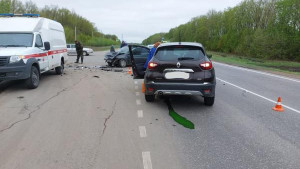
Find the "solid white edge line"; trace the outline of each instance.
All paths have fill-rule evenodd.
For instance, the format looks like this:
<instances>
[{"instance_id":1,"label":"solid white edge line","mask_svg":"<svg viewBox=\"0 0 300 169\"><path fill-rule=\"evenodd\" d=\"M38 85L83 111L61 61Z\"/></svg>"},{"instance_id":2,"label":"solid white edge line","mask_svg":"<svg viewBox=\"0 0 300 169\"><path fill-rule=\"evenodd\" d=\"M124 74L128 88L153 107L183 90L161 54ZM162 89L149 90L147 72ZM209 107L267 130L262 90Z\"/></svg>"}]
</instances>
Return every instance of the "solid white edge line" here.
<instances>
[{"instance_id":1,"label":"solid white edge line","mask_svg":"<svg viewBox=\"0 0 300 169\"><path fill-rule=\"evenodd\" d=\"M152 169L152 165L150 152L142 152L142 156L143 160L144 169Z\"/></svg>"},{"instance_id":2,"label":"solid white edge line","mask_svg":"<svg viewBox=\"0 0 300 169\"><path fill-rule=\"evenodd\" d=\"M228 84L237 88L243 90L256 96L271 102L273 103L277 103L277 102L265 97L253 92L246 89L238 86L229 82L226 81L219 78L216 78L216 79ZM282 106L288 109L300 114L300 111L296 109L290 107L286 105L282 104Z\"/></svg>"},{"instance_id":3,"label":"solid white edge line","mask_svg":"<svg viewBox=\"0 0 300 169\"><path fill-rule=\"evenodd\" d=\"M137 111L138 117L139 118L143 118L143 110L139 110Z\"/></svg>"},{"instance_id":4,"label":"solid white edge line","mask_svg":"<svg viewBox=\"0 0 300 169\"><path fill-rule=\"evenodd\" d=\"M275 77L283 79L288 80L295 82L300 83L300 80L295 79L291 78L285 77L282 76L269 73L261 72L262 71L253 70L249 69L236 66L234 66L218 62L213 61L214 64L217 64L233 68L242 70L256 73L266 75L268 76Z\"/></svg>"},{"instance_id":5,"label":"solid white edge line","mask_svg":"<svg viewBox=\"0 0 300 169\"><path fill-rule=\"evenodd\" d=\"M141 100L137 99L136 102L137 105L141 105Z\"/></svg>"},{"instance_id":6,"label":"solid white edge line","mask_svg":"<svg viewBox=\"0 0 300 169\"><path fill-rule=\"evenodd\" d=\"M143 138L147 137L146 128L145 126L139 126L140 136L142 138Z\"/></svg>"}]
</instances>

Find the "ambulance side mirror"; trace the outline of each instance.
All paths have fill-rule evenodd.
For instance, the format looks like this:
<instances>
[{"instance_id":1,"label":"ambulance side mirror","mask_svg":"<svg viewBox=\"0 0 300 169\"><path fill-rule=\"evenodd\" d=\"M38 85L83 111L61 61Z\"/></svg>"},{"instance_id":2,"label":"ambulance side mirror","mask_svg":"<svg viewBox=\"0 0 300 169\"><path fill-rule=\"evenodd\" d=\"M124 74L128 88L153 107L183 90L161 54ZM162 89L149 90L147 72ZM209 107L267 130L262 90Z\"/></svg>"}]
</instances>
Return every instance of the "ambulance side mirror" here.
<instances>
[{"instance_id":1,"label":"ambulance side mirror","mask_svg":"<svg viewBox=\"0 0 300 169\"><path fill-rule=\"evenodd\" d=\"M44 42L45 51L46 50L50 50L50 43L48 42Z\"/></svg>"}]
</instances>

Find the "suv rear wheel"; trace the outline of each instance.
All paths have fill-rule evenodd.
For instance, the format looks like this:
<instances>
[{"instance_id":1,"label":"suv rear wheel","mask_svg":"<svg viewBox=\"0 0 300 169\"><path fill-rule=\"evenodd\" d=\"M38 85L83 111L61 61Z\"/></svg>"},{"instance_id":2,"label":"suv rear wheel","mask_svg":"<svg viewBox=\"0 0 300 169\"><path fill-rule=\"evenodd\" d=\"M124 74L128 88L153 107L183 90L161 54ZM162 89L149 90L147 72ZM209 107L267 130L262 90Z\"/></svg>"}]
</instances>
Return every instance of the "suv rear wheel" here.
<instances>
[{"instance_id":1,"label":"suv rear wheel","mask_svg":"<svg viewBox=\"0 0 300 169\"><path fill-rule=\"evenodd\" d=\"M155 95L146 95L145 93L145 100L148 102L154 102L155 98Z\"/></svg>"},{"instance_id":2,"label":"suv rear wheel","mask_svg":"<svg viewBox=\"0 0 300 169\"><path fill-rule=\"evenodd\" d=\"M30 77L27 79L26 79L25 83L28 88L30 89L34 89L38 87L40 79L40 74L36 66L32 66L31 68Z\"/></svg>"},{"instance_id":3,"label":"suv rear wheel","mask_svg":"<svg viewBox=\"0 0 300 169\"><path fill-rule=\"evenodd\" d=\"M207 106L213 106L215 97L204 97L204 104Z\"/></svg>"}]
</instances>

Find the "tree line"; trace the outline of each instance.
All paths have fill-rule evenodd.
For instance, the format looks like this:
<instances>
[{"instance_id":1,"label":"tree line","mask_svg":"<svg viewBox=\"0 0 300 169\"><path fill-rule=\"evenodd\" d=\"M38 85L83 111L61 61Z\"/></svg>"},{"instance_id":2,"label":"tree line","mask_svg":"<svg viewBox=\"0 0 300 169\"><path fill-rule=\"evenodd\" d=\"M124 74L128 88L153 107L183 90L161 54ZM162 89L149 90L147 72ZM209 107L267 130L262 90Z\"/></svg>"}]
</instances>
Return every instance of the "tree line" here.
<instances>
[{"instance_id":1,"label":"tree line","mask_svg":"<svg viewBox=\"0 0 300 169\"><path fill-rule=\"evenodd\" d=\"M57 6L46 6L40 9L39 9L35 3L31 1L23 2L19 0L0 0L0 13L16 13L20 14L27 13L40 14L41 18L42 17L48 18L60 22L63 26L65 31L66 39L68 43L74 43L75 37L75 26L76 28L77 40L81 41L84 45L93 46L103 46L116 45L120 43L116 35L102 34L97 28L94 23L91 22L85 18L79 15L74 11L71 11L65 8L60 8Z\"/></svg>"},{"instance_id":2,"label":"tree line","mask_svg":"<svg viewBox=\"0 0 300 169\"><path fill-rule=\"evenodd\" d=\"M179 41L200 42L209 50L228 53L232 53L257 58L283 60L300 61L300 0L245 0L233 8L229 8L223 11L219 11L211 10L205 15L193 18L190 22L171 29L168 33L161 33L153 35L142 42L145 44L153 43L156 41L162 36L170 41Z\"/></svg>"}]
</instances>

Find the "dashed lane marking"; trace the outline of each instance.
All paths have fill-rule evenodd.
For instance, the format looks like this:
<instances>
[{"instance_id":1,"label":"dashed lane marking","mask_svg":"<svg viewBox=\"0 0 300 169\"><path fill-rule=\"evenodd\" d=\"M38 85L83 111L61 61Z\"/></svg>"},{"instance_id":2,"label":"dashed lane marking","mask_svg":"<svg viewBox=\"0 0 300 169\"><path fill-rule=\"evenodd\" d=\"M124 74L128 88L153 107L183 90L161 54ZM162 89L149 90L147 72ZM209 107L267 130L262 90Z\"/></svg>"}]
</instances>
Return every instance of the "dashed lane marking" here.
<instances>
[{"instance_id":1,"label":"dashed lane marking","mask_svg":"<svg viewBox=\"0 0 300 169\"><path fill-rule=\"evenodd\" d=\"M136 92L136 96L139 96L141 94L138 92Z\"/></svg>"},{"instance_id":2,"label":"dashed lane marking","mask_svg":"<svg viewBox=\"0 0 300 169\"><path fill-rule=\"evenodd\" d=\"M137 105L141 105L141 100L137 99L136 102Z\"/></svg>"},{"instance_id":3,"label":"dashed lane marking","mask_svg":"<svg viewBox=\"0 0 300 169\"><path fill-rule=\"evenodd\" d=\"M137 86L138 82L138 81L134 81L134 82Z\"/></svg>"},{"instance_id":4,"label":"dashed lane marking","mask_svg":"<svg viewBox=\"0 0 300 169\"><path fill-rule=\"evenodd\" d=\"M256 96L271 102L273 103L277 103L277 102L268 98L253 92L241 87L226 81L219 78L216 78L219 80L230 85L242 90L252 94ZM286 105L282 104L282 106L288 109L300 114L300 111L296 109L290 107Z\"/></svg>"},{"instance_id":5,"label":"dashed lane marking","mask_svg":"<svg viewBox=\"0 0 300 169\"><path fill-rule=\"evenodd\" d=\"M140 136L142 138L143 138L147 137L146 128L145 126L139 126Z\"/></svg>"},{"instance_id":6,"label":"dashed lane marking","mask_svg":"<svg viewBox=\"0 0 300 169\"><path fill-rule=\"evenodd\" d=\"M138 86L135 86L136 91L138 88Z\"/></svg>"},{"instance_id":7,"label":"dashed lane marking","mask_svg":"<svg viewBox=\"0 0 300 169\"><path fill-rule=\"evenodd\" d=\"M143 110L139 110L137 111L138 117L139 118L143 118Z\"/></svg>"},{"instance_id":8,"label":"dashed lane marking","mask_svg":"<svg viewBox=\"0 0 300 169\"><path fill-rule=\"evenodd\" d=\"M144 169L152 169L152 165L150 152L142 152L142 156L143 160Z\"/></svg>"}]
</instances>

